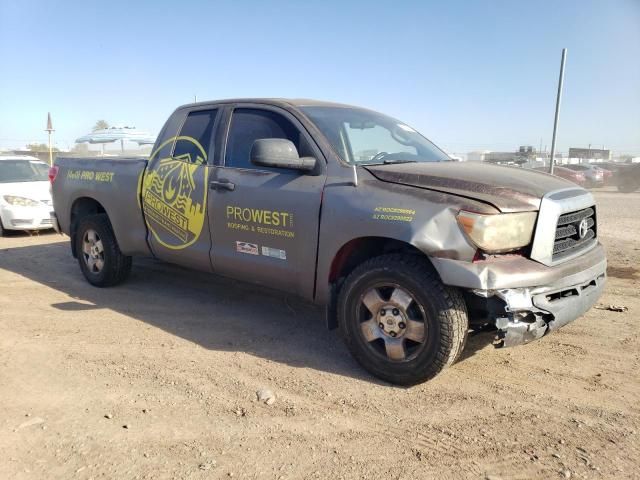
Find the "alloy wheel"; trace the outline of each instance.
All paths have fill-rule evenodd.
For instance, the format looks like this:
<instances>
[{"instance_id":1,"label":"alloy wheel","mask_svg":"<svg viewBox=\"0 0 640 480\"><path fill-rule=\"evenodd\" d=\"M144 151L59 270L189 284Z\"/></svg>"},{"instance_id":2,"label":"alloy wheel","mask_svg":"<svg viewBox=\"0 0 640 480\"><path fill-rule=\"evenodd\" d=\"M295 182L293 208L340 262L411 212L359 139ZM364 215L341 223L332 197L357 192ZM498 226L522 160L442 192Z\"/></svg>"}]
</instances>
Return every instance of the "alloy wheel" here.
<instances>
[{"instance_id":1,"label":"alloy wheel","mask_svg":"<svg viewBox=\"0 0 640 480\"><path fill-rule=\"evenodd\" d=\"M101 240L96 231L92 229L88 229L84 234L82 244L82 250L85 262L89 271L92 273L96 274L101 272L104 266L104 248Z\"/></svg>"},{"instance_id":2,"label":"alloy wheel","mask_svg":"<svg viewBox=\"0 0 640 480\"><path fill-rule=\"evenodd\" d=\"M376 285L366 290L361 297L358 307L358 317L360 321L360 331L365 341L377 354L385 357L391 361L401 362L410 360L416 357L423 346L427 337L426 319L425 310L410 292L398 285L385 283Z\"/></svg>"}]
</instances>

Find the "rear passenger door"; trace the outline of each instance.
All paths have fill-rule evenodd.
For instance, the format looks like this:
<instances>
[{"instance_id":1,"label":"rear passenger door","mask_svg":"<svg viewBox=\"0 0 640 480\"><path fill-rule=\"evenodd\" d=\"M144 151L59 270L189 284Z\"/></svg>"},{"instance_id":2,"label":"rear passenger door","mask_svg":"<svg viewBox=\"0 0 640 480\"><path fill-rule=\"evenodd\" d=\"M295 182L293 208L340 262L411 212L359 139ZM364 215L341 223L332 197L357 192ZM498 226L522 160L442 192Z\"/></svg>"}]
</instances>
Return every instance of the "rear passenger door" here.
<instances>
[{"instance_id":1,"label":"rear passenger door","mask_svg":"<svg viewBox=\"0 0 640 480\"><path fill-rule=\"evenodd\" d=\"M157 258L170 262L201 270L211 271L209 252L211 247L208 219L206 212L209 191L208 183L211 172L211 160L214 154L215 134L218 123L218 110L210 108L186 112L180 117L180 113L173 114L178 117L168 124L162 134L162 141L150 158L141 187L141 200L148 231L148 241L153 253Z\"/></svg>"},{"instance_id":2,"label":"rear passenger door","mask_svg":"<svg viewBox=\"0 0 640 480\"><path fill-rule=\"evenodd\" d=\"M212 238L211 257L214 271L236 278L290 291L307 298L313 298L321 198L325 177L325 161L318 148L304 128L289 112L275 107L257 105L253 106L237 106L233 109L229 123L223 165L215 167L209 199L209 216ZM284 138L292 141L301 156L313 156L320 166L313 174L306 174L299 171L253 165L250 160L250 152L255 140L266 138Z\"/></svg>"}]
</instances>

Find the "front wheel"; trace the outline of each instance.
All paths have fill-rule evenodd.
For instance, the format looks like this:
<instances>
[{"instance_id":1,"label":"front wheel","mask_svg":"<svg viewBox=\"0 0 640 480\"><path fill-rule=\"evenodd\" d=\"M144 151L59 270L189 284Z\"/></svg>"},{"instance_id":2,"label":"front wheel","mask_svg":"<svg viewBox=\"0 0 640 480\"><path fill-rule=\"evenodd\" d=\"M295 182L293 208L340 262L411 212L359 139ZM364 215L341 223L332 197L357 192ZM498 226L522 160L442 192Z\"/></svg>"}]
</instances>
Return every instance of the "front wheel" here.
<instances>
[{"instance_id":1,"label":"front wheel","mask_svg":"<svg viewBox=\"0 0 640 480\"><path fill-rule=\"evenodd\" d=\"M371 259L360 265L347 277L339 295L338 304L338 316L341 332L351 353L364 368L377 377L395 384L411 385L431 379L446 367L454 363L464 348L468 327L468 317L463 297L458 290L444 285L432 267L425 258L415 255L389 254Z\"/></svg>"},{"instance_id":2,"label":"front wheel","mask_svg":"<svg viewBox=\"0 0 640 480\"><path fill-rule=\"evenodd\" d=\"M76 249L78 260L81 270L88 282L97 287L106 287L118 284L125 280L131 271L132 260L130 256L123 255L119 248L109 220L106 214L98 214L84 217L80 221L75 235Z\"/></svg>"}]
</instances>

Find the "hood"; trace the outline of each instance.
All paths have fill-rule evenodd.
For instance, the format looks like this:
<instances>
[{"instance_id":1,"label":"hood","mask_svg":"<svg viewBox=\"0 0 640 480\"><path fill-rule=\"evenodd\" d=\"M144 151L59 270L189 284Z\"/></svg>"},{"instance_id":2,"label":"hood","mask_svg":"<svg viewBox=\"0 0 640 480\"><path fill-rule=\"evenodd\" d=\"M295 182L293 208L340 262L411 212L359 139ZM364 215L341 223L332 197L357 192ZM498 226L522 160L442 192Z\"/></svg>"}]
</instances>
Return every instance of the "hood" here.
<instances>
[{"instance_id":1,"label":"hood","mask_svg":"<svg viewBox=\"0 0 640 480\"><path fill-rule=\"evenodd\" d=\"M34 200L39 201L48 205L52 205L49 181L36 181L32 182L0 183L0 195L8 195L25 197Z\"/></svg>"},{"instance_id":2,"label":"hood","mask_svg":"<svg viewBox=\"0 0 640 480\"><path fill-rule=\"evenodd\" d=\"M443 192L478 200L490 204L503 212L533 211L539 209L541 198L548 192L572 187L579 188L577 185L555 176L518 167L499 166L485 163L471 162L435 162L431 163L411 163L365 166L368 171L381 181L394 183Z\"/></svg>"}]
</instances>

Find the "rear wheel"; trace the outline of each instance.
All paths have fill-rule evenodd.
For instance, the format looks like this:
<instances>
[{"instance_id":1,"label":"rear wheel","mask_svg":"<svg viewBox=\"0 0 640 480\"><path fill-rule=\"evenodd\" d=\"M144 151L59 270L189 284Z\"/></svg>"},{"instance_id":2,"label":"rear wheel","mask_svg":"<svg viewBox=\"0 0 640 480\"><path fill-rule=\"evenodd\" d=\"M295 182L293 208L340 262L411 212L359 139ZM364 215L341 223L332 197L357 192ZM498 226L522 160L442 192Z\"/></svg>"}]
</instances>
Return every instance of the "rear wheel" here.
<instances>
[{"instance_id":1,"label":"rear wheel","mask_svg":"<svg viewBox=\"0 0 640 480\"><path fill-rule=\"evenodd\" d=\"M3 226L2 221L0 218L0 237L4 237L6 235L6 231Z\"/></svg>"},{"instance_id":2,"label":"rear wheel","mask_svg":"<svg viewBox=\"0 0 640 480\"><path fill-rule=\"evenodd\" d=\"M122 255L106 213L84 217L80 220L75 236L76 250L80 267L87 281L96 287L106 287L118 284L125 280L130 273L132 261L130 256Z\"/></svg>"},{"instance_id":3,"label":"rear wheel","mask_svg":"<svg viewBox=\"0 0 640 480\"><path fill-rule=\"evenodd\" d=\"M468 318L465 304L459 290L443 285L438 276L426 259L413 255L390 254L374 258L357 267L346 279L338 299L338 318L342 334L352 354L363 367L376 376L392 383L410 385L422 382L432 378L458 358L465 344L468 326Z\"/></svg>"}]
</instances>

